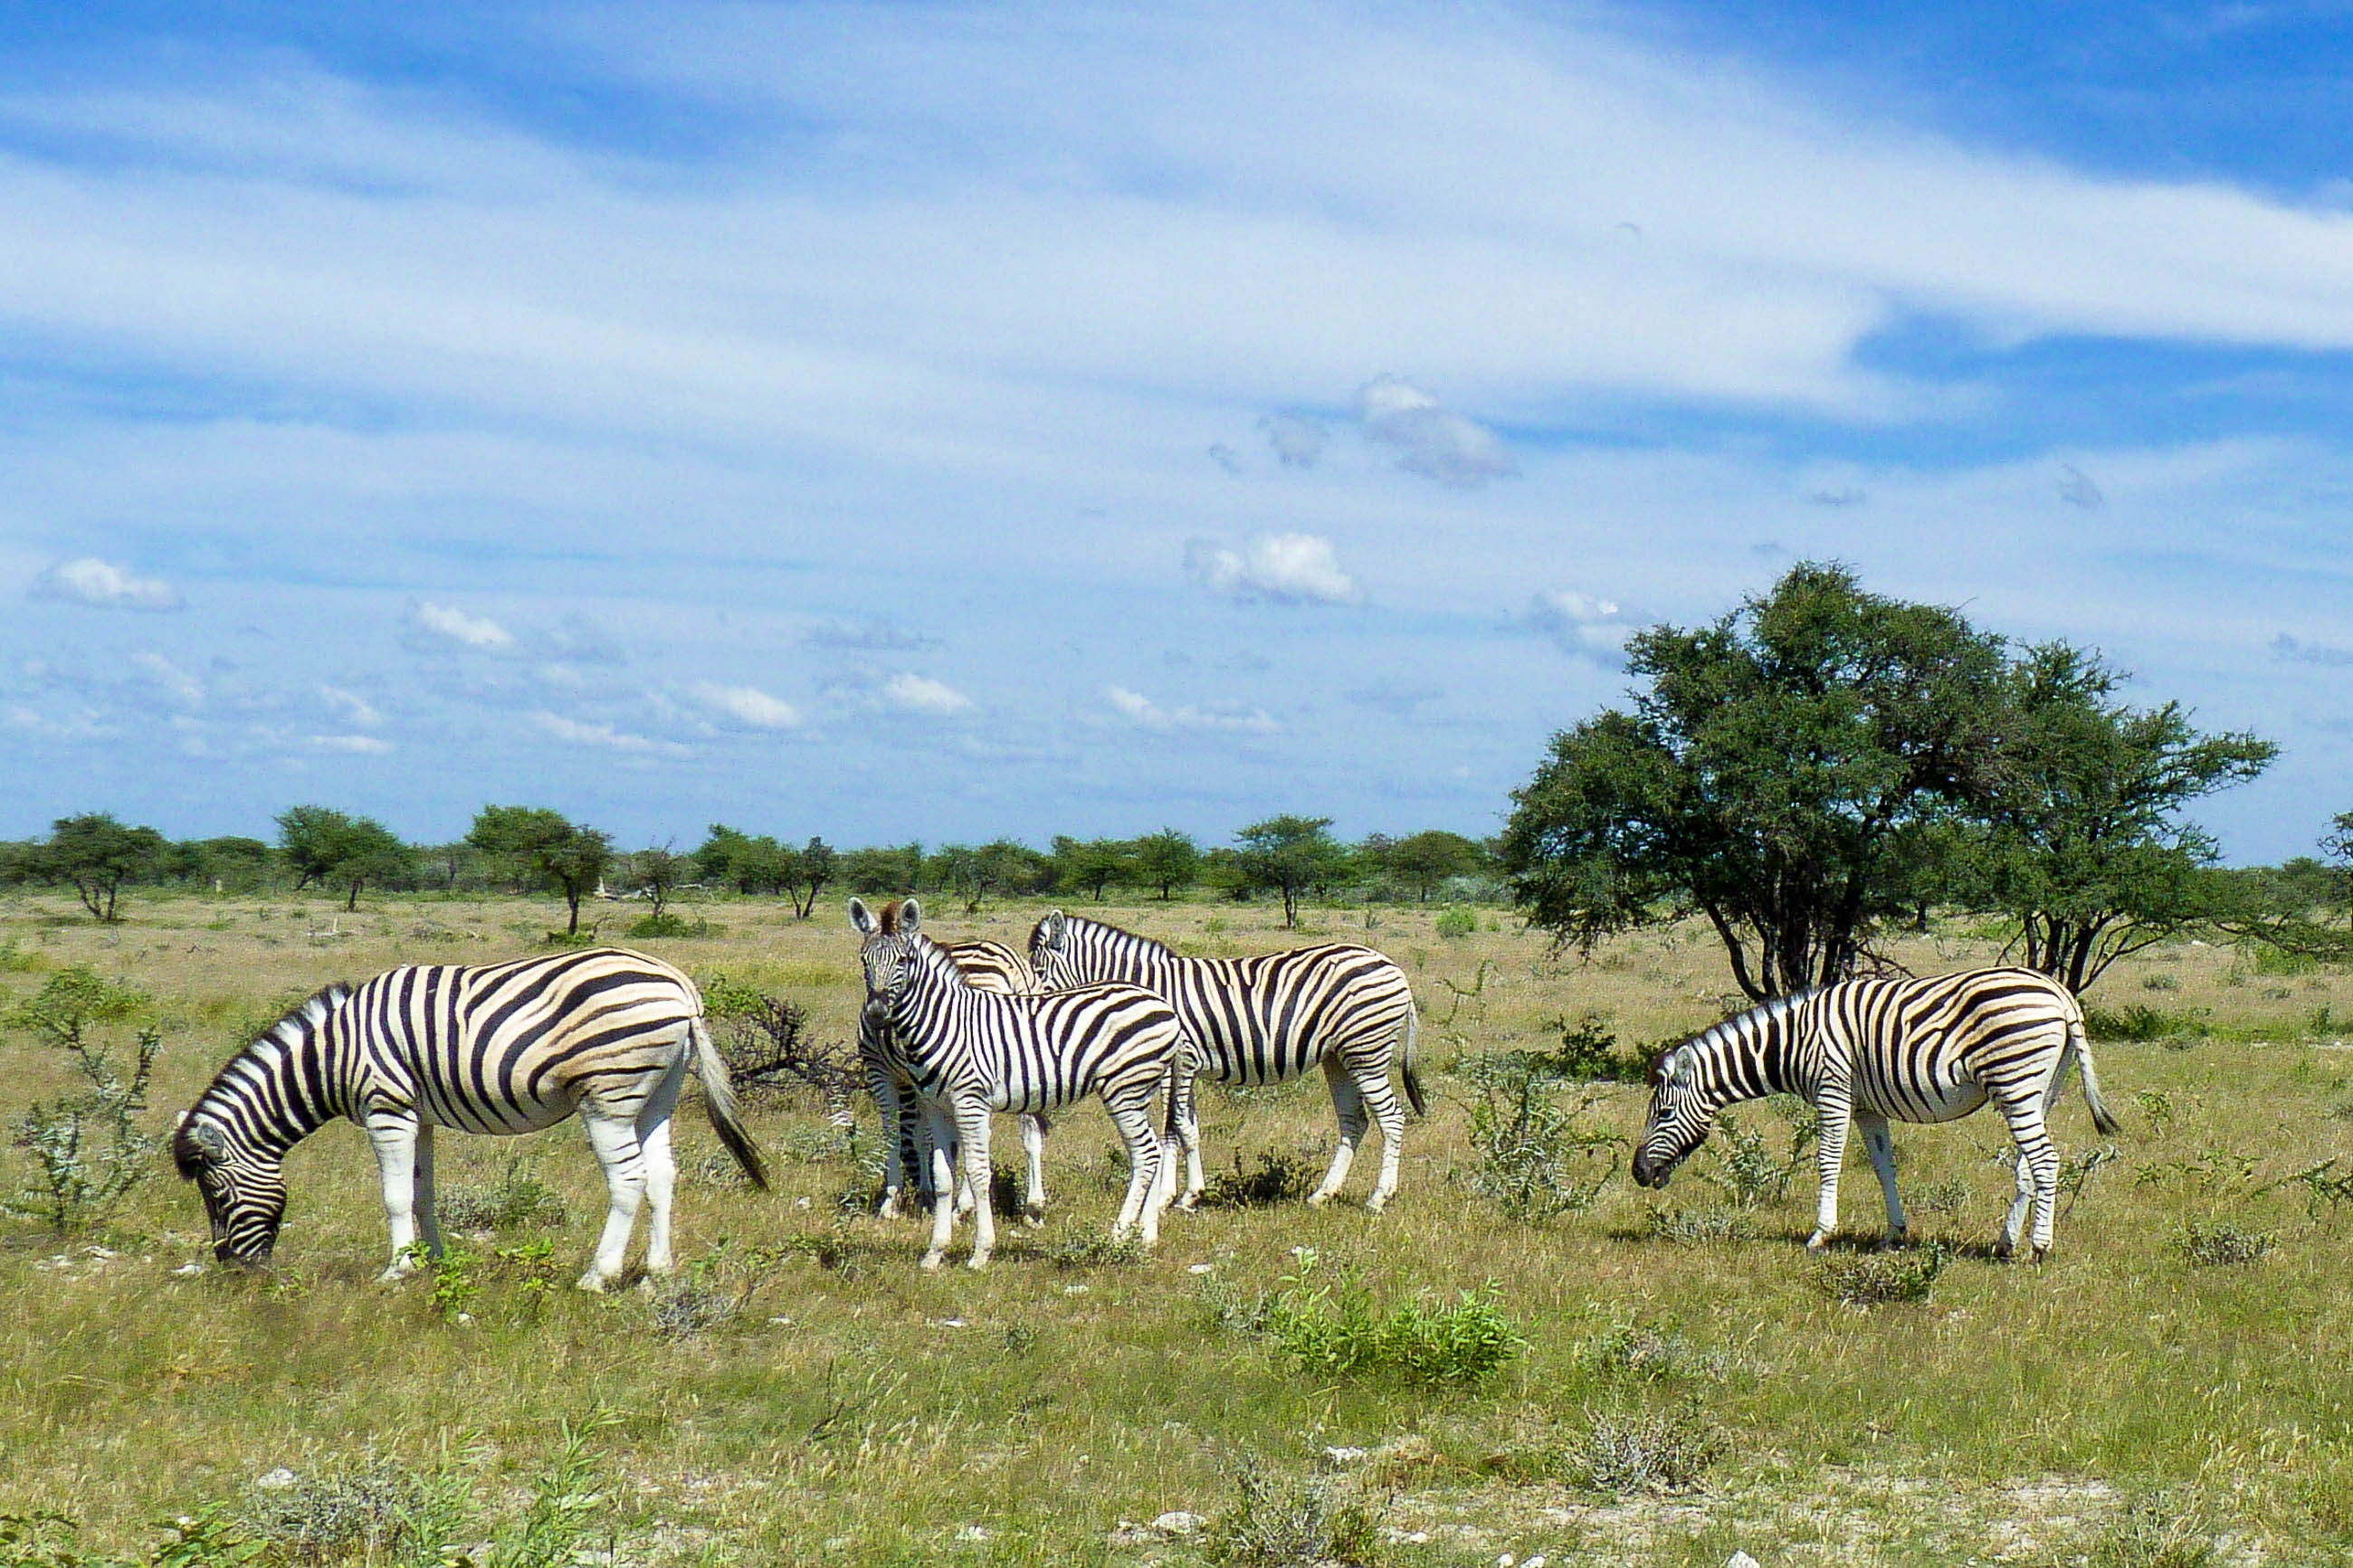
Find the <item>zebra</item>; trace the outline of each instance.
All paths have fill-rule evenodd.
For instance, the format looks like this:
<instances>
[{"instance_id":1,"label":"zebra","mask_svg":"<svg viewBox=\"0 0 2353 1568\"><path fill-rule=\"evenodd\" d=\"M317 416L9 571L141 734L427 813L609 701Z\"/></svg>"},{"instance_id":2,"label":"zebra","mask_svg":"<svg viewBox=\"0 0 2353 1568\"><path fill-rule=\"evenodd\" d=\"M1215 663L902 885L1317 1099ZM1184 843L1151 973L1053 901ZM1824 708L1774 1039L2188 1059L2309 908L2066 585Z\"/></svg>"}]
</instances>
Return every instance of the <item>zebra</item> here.
<instances>
[{"instance_id":1,"label":"zebra","mask_svg":"<svg viewBox=\"0 0 2353 1568\"><path fill-rule=\"evenodd\" d=\"M871 1006L884 1013L933 1128L934 1230L922 1267L938 1268L951 1236L954 1181L948 1166L950 1141L959 1143L974 1197L976 1233L970 1268L984 1268L995 1243L988 1154L991 1111L1060 1110L1091 1094L1100 1094L1127 1149L1130 1172L1126 1194L1111 1234L1115 1241L1140 1225L1143 1245L1156 1244L1159 1213L1166 1199L1159 1182L1162 1150L1150 1116L1153 1095L1172 1072L1178 1086L1189 1080L1192 1058L1175 1013L1161 998L1136 987L1107 984L1040 994L1006 995L973 987L944 949L921 932L921 905L913 899L872 911L852 898L849 916L862 938L860 956Z\"/></svg>"},{"instance_id":2,"label":"zebra","mask_svg":"<svg viewBox=\"0 0 2353 1568\"><path fill-rule=\"evenodd\" d=\"M620 949L596 949L486 965L423 965L397 967L357 985L332 984L295 1008L231 1058L181 1121L172 1148L180 1176L196 1184L207 1208L216 1255L224 1264L266 1265L272 1253L287 1204L281 1163L288 1149L330 1121L347 1117L365 1130L379 1163L393 1251L385 1283L413 1272L419 1228L429 1257L442 1253L433 1199L433 1135L436 1126L501 1136L537 1131L578 1111L607 1178L611 1205L595 1257L578 1286L596 1292L619 1273L641 1199L652 1209L646 1270L659 1276L672 1268L670 1223L675 1169L670 1121L686 1074L700 1078L712 1126L754 1185L766 1189L765 1162L741 1124L727 1069L704 1021L701 995L688 976L660 960Z\"/></svg>"},{"instance_id":3,"label":"zebra","mask_svg":"<svg viewBox=\"0 0 2353 1568\"><path fill-rule=\"evenodd\" d=\"M2046 1127L2071 1058L2080 1064L2084 1099L2099 1131L2113 1136L2119 1129L2102 1097L2078 1002L2064 987L2036 971L1999 967L1926 978L1859 978L1768 1003L1715 1026L1662 1053L1655 1068L1650 1110L1631 1173L1643 1187L1664 1188L1674 1168L1701 1143L1723 1107L1773 1093L1797 1094L1812 1102L1818 1115L1820 1185L1817 1225L1807 1246L1821 1249L1838 1228L1838 1182L1851 1121L1862 1133L1884 1193L1891 1243L1905 1241L1908 1229L1897 1193L1889 1120L1925 1123L1957 1120L1990 1101L2000 1108L2018 1151L2016 1194L1995 1251L2014 1256L2031 1202L2033 1257L2039 1262L2052 1247L2059 1158Z\"/></svg>"},{"instance_id":4,"label":"zebra","mask_svg":"<svg viewBox=\"0 0 2353 1568\"><path fill-rule=\"evenodd\" d=\"M1416 1115L1428 1114L1415 1065L1419 1020L1409 984L1395 962L1369 946L1328 943L1237 960L1187 958L1147 937L1054 909L1032 928L1029 956L1040 982L1050 990L1112 980L1139 985L1164 997L1174 1007L1198 1058L1199 1075L1242 1086L1289 1081L1321 1063L1339 1121L1340 1139L1326 1176L1306 1201L1320 1208L1342 1188L1369 1121L1377 1121L1383 1139L1380 1175L1366 1206L1378 1213L1398 1187L1404 1116L1388 1079L1394 1058ZM1190 1080L1171 1096L1170 1114L1185 1144L1187 1170L1179 1208L1192 1209L1204 1187Z\"/></svg>"},{"instance_id":5,"label":"zebra","mask_svg":"<svg viewBox=\"0 0 2353 1568\"><path fill-rule=\"evenodd\" d=\"M917 1103L901 1053L891 1037L887 1017L879 1008L861 1007L858 1038L860 1057L884 1126L886 1140L884 1191L878 1211L881 1217L895 1220L902 1213L902 1195L911 1173L917 1173L926 1204L931 1169L928 1142L929 1126ZM1039 988L1029 963L1013 949L997 942L941 944L968 983L977 988L1008 994L1032 993ZM1042 1163L1044 1141L1052 1124L1042 1113L1023 1113L1018 1120L1028 1168L1022 1209L1025 1224L1040 1224L1047 1198ZM965 1213L974 1205L968 1186L960 1185L956 1212Z\"/></svg>"}]
</instances>

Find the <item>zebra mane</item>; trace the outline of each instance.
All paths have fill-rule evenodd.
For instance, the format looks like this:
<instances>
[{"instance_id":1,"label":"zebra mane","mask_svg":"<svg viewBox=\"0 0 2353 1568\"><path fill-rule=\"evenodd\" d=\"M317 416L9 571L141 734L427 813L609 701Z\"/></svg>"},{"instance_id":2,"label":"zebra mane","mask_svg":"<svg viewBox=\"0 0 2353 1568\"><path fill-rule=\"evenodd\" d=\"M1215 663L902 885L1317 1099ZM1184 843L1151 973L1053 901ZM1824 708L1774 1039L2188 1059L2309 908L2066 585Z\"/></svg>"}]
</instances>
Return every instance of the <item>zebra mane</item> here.
<instances>
[{"instance_id":1,"label":"zebra mane","mask_svg":"<svg viewBox=\"0 0 2353 1568\"><path fill-rule=\"evenodd\" d=\"M894 900L881 904L875 911L878 933L886 936L898 934L900 923L901 901Z\"/></svg>"},{"instance_id":2,"label":"zebra mane","mask_svg":"<svg viewBox=\"0 0 2353 1568\"><path fill-rule=\"evenodd\" d=\"M1747 1035L1755 1023L1783 1016L1817 994L1811 990L1769 998L1746 1010L1725 1018L1660 1051L1651 1065L1651 1080L1654 1087L1666 1081L1677 1058L1687 1050L1731 1046Z\"/></svg>"},{"instance_id":3,"label":"zebra mane","mask_svg":"<svg viewBox=\"0 0 2353 1568\"><path fill-rule=\"evenodd\" d=\"M229 1078L235 1066L268 1046L289 1051L299 1046L353 995L355 986L343 981L329 984L285 1013L278 1021L251 1039L222 1069L199 1102L199 1106Z\"/></svg>"},{"instance_id":4,"label":"zebra mane","mask_svg":"<svg viewBox=\"0 0 2353 1568\"><path fill-rule=\"evenodd\" d=\"M1065 914L1066 931L1083 927L1108 933L1134 943L1158 956L1175 956L1175 950L1157 939L1082 916Z\"/></svg>"}]
</instances>

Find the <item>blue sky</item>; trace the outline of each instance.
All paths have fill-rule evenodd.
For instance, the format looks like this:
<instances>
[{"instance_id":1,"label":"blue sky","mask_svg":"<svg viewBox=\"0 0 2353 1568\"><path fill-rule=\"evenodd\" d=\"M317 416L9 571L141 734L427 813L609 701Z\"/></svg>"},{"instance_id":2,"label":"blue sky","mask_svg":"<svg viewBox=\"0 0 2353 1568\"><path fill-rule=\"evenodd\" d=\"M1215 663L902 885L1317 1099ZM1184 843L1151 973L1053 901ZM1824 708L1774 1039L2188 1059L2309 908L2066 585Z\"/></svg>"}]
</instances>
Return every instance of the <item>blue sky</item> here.
<instances>
[{"instance_id":1,"label":"blue sky","mask_svg":"<svg viewBox=\"0 0 2353 1568\"><path fill-rule=\"evenodd\" d=\"M298 800L369 811L415 838L453 837L486 799L554 803L636 841L696 841L707 821L844 842L1231 828L1282 809L1332 814L1344 832L1493 829L1551 732L1621 694L1616 647L1630 626L1712 617L1804 555L1846 560L1878 591L1961 605L1994 630L2094 645L2213 729L2254 729L2284 748L2274 773L2204 811L2234 860L2300 854L2352 799L2353 56L2345 10L2319 5L1869 7L554 5L422 16L405 6L11 7L0 24L0 763L11 836L100 806L184 834L257 831Z\"/></svg>"}]
</instances>

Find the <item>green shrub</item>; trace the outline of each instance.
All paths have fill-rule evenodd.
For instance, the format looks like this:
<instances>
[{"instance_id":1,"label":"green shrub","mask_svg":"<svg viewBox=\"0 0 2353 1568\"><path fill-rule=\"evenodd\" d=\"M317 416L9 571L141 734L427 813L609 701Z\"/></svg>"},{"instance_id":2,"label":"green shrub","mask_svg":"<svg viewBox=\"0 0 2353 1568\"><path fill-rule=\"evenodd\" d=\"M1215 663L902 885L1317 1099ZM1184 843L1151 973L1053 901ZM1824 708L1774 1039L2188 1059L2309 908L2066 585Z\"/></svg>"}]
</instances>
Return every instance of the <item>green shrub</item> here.
<instances>
[{"instance_id":1,"label":"green shrub","mask_svg":"<svg viewBox=\"0 0 2353 1568\"><path fill-rule=\"evenodd\" d=\"M1615 1134L1586 1123L1584 1117L1595 1101L1590 1094L1564 1108L1544 1077L1526 1071L1514 1082L1502 1074L1490 1076L1471 1110L1469 1136L1481 1159L1468 1179L1472 1191L1494 1202L1508 1218L1532 1224L1589 1207L1619 1168L1620 1139Z\"/></svg>"},{"instance_id":2,"label":"green shrub","mask_svg":"<svg viewBox=\"0 0 2353 1568\"><path fill-rule=\"evenodd\" d=\"M1282 1206L1304 1198L1317 1185L1317 1173L1312 1162L1296 1154L1261 1151L1256 1170L1244 1171L1240 1152L1235 1151L1233 1172L1210 1176L1197 1206L1205 1209L1238 1209Z\"/></svg>"},{"instance_id":3,"label":"green shrub","mask_svg":"<svg viewBox=\"0 0 2353 1568\"><path fill-rule=\"evenodd\" d=\"M1816 1284L1824 1294L1846 1306L1867 1308L1891 1302L1928 1300L1934 1283L1949 1258L1942 1244L1933 1243L1915 1250L1825 1258L1817 1265Z\"/></svg>"},{"instance_id":4,"label":"green shrub","mask_svg":"<svg viewBox=\"0 0 2353 1568\"><path fill-rule=\"evenodd\" d=\"M440 1224L458 1231L501 1231L532 1226L559 1227L567 1217L562 1199L538 1178L521 1154L509 1157L497 1182L490 1184L453 1183L436 1193L436 1217Z\"/></svg>"},{"instance_id":5,"label":"green shrub","mask_svg":"<svg viewBox=\"0 0 2353 1568\"><path fill-rule=\"evenodd\" d=\"M1045 1256L1056 1268L1068 1270L1137 1267L1147 1258L1139 1236L1133 1233L1115 1241L1100 1231L1088 1230L1071 1233L1046 1250Z\"/></svg>"},{"instance_id":6,"label":"green shrub","mask_svg":"<svg viewBox=\"0 0 2353 1568\"><path fill-rule=\"evenodd\" d=\"M2133 1004L2117 1010L2088 1005L2083 1010L2087 1036L2098 1042L2149 1042L2184 1037L2201 1037L2209 1032L2209 1026L2195 1014L2168 1012L2142 1004Z\"/></svg>"},{"instance_id":7,"label":"green shrub","mask_svg":"<svg viewBox=\"0 0 2353 1568\"><path fill-rule=\"evenodd\" d=\"M1208 1561L1221 1568L1320 1568L1335 1563L1345 1568L1370 1568L1380 1561L1379 1515L1361 1500L1341 1499L1329 1483L1278 1484L1251 1467L1237 1470L1238 1500L1210 1521L1204 1542Z\"/></svg>"},{"instance_id":8,"label":"green shrub","mask_svg":"<svg viewBox=\"0 0 2353 1568\"><path fill-rule=\"evenodd\" d=\"M1810 1106L1792 1096L1775 1095L1767 1100L1783 1122L1786 1150L1778 1157L1771 1152L1765 1131L1751 1129L1743 1119L1728 1111L1719 1117L1709 1148L1713 1157L1707 1164L1695 1167L1697 1176L1724 1191L1737 1208L1753 1210L1785 1200L1794 1178L1802 1170L1813 1170L1812 1150L1818 1140L1818 1118Z\"/></svg>"},{"instance_id":9,"label":"green shrub","mask_svg":"<svg viewBox=\"0 0 2353 1568\"><path fill-rule=\"evenodd\" d=\"M1449 905L1438 912L1433 921L1432 928L1435 934L1442 939L1461 940L1475 934L1478 929L1477 915L1465 905Z\"/></svg>"},{"instance_id":10,"label":"green shrub","mask_svg":"<svg viewBox=\"0 0 2353 1568\"><path fill-rule=\"evenodd\" d=\"M163 1041L155 1029L141 1029L127 1062L93 1037L93 1030L132 1018L147 1009L150 1000L139 990L105 980L85 965L56 973L37 994L8 1010L6 1026L33 1034L69 1058L82 1084L79 1090L30 1104L18 1119L12 1142L33 1158L34 1178L13 1197L0 1198L0 1213L41 1221L60 1236L100 1222L154 1169L157 1142L137 1125Z\"/></svg>"},{"instance_id":11,"label":"green shrub","mask_svg":"<svg viewBox=\"0 0 2353 1568\"><path fill-rule=\"evenodd\" d=\"M1621 1324L1577 1347L1577 1360L1592 1371L1604 1375L1633 1377L1646 1381L1722 1380L1729 1370L1729 1359L1722 1351L1702 1352L1672 1325Z\"/></svg>"},{"instance_id":12,"label":"green shrub","mask_svg":"<svg viewBox=\"0 0 2353 1568\"><path fill-rule=\"evenodd\" d=\"M1688 1402L1668 1409L1605 1410L1588 1413L1588 1432L1573 1455L1574 1467L1590 1487L1609 1492L1684 1493L1698 1489L1707 1471L1729 1447L1728 1436L1694 1404Z\"/></svg>"},{"instance_id":13,"label":"green shrub","mask_svg":"<svg viewBox=\"0 0 2353 1568\"><path fill-rule=\"evenodd\" d=\"M2189 1222L2174 1246L2190 1264L2204 1267L2233 1267L2253 1264L2270 1253L2277 1244L2275 1233L2245 1230L2225 1223L2192 1221Z\"/></svg>"},{"instance_id":14,"label":"green shrub","mask_svg":"<svg viewBox=\"0 0 2353 1568\"><path fill-rule=\"evenodd\" d=\"M1265 1331L1282 1352L1305 1371L1317 1375L1393 1375L1421 1384L1473 1384L1526 1347L1514 1322L1498 1310L1493 1287L1482 1292L1462 1291L1454 1304L1440 1307L1412 1300L1383 1313L1375 1309L1360 1277L1351 1274L1335 1283L1320 1284L1313 1279L1318 1258L1312 1249L1303 1249L1300 1268L1266 1306Z\"/></svg>"}]
</instances>

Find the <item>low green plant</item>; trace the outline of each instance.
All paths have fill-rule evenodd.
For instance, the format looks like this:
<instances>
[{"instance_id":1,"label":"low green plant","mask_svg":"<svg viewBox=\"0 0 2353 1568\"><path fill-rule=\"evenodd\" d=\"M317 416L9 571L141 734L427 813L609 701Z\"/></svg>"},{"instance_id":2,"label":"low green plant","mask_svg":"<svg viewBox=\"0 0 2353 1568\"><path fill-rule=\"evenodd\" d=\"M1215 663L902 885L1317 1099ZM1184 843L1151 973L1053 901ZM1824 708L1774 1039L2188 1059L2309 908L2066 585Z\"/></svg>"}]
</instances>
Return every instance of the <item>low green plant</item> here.
<instances>
[{"instance_id":1,"label":"low green plant","mask_svg":"<svg viewBox=\"0 0 2353 1568\"><path fill-rule=\"evenodd\" d=\"M459 1231L504 1231L530 1226L559 1227L567 1216L562 1199L539 1178L520 1152L508 1157L497 1181L490 1184L453 1183L436 1193L436 1216L442 1225Z\"/></svg>"},{"instance_id":2,"label":"low green plant","mask_svg":"<svg viewBox=\"0 0 2353 1568\"><path fill-rule=\"evenodd\" d=\"M480 1295L482 1285L473 1270L480 1258L460 1243L447 1244L440 1258L429 1260L431 1288L427 1301L448 1321L455 1322L470 1316L471 1306ZM412 1256L422 1249L412 1247Z\"/></svg>"},{"instance_id":3,"label":"low green plant","mask_svg":"<svg viewBox=\"0 0 2353 1568\"><path fill-rule=\"evenodd\" d=\"M2339 1157L2332 1156L2293 1173L2273 1186L2303 1186L2306 1194L2308 1217L2319 1221L2325 1209L2327 1229L2334 1232L2340 1208L2353 1200L2353 1168L2338 1172Z\"/></svg>"},{"instance_id":4,"label":"low green plant","mask_svg":"<svg viewBox=\"0 0 2353 1568\"><path fill-rule=\"evenodd\" d=\"M409 1544L431 1483L428 1479L388 1458L375 1457L362 1462L301 1473L278 1472L275 1484L257 1483L241 1507L239 1522L249 1535L268 1542L276 1553L301 1563L324 1563L357 1554L375 1561Z\"/></svg>"},{"instance_id":5,"label":"low green plant","mask_svg":"<svg viewBox=\"0 0 2353 1568\"><path fill-rule=\"evenodd\" d=\"M2160 1494L2135 1499L2101 1531L2085 1560L2091 1568L2209 1568L2219 1557L2212 1527L2200 1510L2177 1494Z\"/></svg>"},{"instance_id":6,"label":"low green plant","mask_svg":"<svg viewBox=\"0 0 2353 1568\"><path fill-rule=\"evenodd\" d=\"M1448 905L1433 918L1432 928L1434 934L1443 939L1455 940L1467 939L1477 932L1478 921L1476 914L1465 905Z\"/></svg>"},{"instance_id":7,"label":"low green plant","mask_svg":"<svg viewBox=\"0 0 2353 1568\"><path fill-rule=\"evenodd\" d=\"M1551 1083L1533 1071L1520 1075L1515 1083L1499 1075L1489 1079L1471 1108L1469 1133L1481 1160L1468 1178L1472 1191L1494 1203L1506 1217L1528 1224L1588 1209L1620 1167L1621 1142L1619 1136L1585 1121L1597 1098L1589 1093L1564 1107Z\"/></svg>"},{"instance_id":8,"label":"low green plant","mask_svg":"<svg viewBox=\"0 0 2353 1568\"><path fill-rule=\"evenodd\" d=\"M1729 1449L1729 1436L1692 1400L1666 1408L1606 1408L1588 1412L1588 1432L1572 1452L1573 1468L1595 1489L1616 1493L1679 1494L1699 1489L1708 1470Z\"/></svg>"},{"instance_id":9,"label":"low green plant","mask_svg":"<svg viewBox=\"0 0 2353 1568\"><path fill-rule=\"evenodd\" d=\"M1329 1481L1293 1483L1273 1480L1252 1464L1236 1468L1237 1500L1212 1519L1203 1536L1208 1561L1220 1568L1372 1568L1381 1561L1379 1514L1361 1500L1342 1497Z\"/></svg>"},{"instance_id":10,"label":"low green plant","mask_svg":"<svg viewBox=\"0 0 2353 1568\"><path fill-rule=\"evenodd\" d=\"M1133 1233L1115 1241L1103 1232L1090 1229L1069 1233L1045 1250L1045 1258L1058 1268L1069 1270L1137 1267L1147 1258L1139 1237Z\"/></svg>"},{"instance_id":11,"label":"low green plant","mask_svg":"<svg viewBox=\"0 0 2353 1568\"><path fill-rule=\"evenodd\" d=\"M43 1222L59 1236L102 1222L154 1168L157 1141L137 1126L163 1041L153 1028L141 1029L126 1062L93 1031L134 1017L150 1005L142 992L104 979L84 965L53 974L37 994L8 1010L7 1026L33 1034L68 1058L81 1083L77 1090L30 1104L19 1118L11 1141L32 1158L33 1176L13 1197L0 1198L0 1213Z\"/></svg>"},{"instance_id":12,"label":"low green plant","mask_svg":"<svg viewBox=\"0 0 2353 1568\"><path fill-rule=\"evenodd\" d=\"M1232 1173L1220 1173L1209 1178L1196 1207L1212 1210L1231 1210L1282 1206L1305 1198L1316 1186L1319 1175L1311 1162L1294 1153L1260 1151L1255 1169L1245 1171L1239 1149L1234 1152Z\"/></svg>"},{"instance_id":13,"label":"low green plant","mask_svg":"<svg viewBox=\"0 0 2353 1568\"><path fill-rule=\"evenodd\" d=\"M1436 1306L1419 1300L1405 1302L1383 1313L1375 1307L1360 1275L1350 1273L1328 1283L1315 1279L1318 1258L1313 1248L1302 1250L1299 1268L1268 1303L1264 1331L1283 1355L1315 1375L1392 1375L1422 1384L1468 1384L1479 1381L1527 1346L1514 1322L1500 1310L1493 1287L1482 1292L1462 1291L1451 1305Z\"/></svg>"},{"instance_id":14,"label":"low green plant","mask_svg":"<svg viewBox=\"0 0 2353 1568\"><path fill-rule=\"evenodd\" d=\"M1724 1379L1731 1360L1721 1351L1702 1351L1672 1324L1620 1323L1602 1334L1579 1345L1576 1352L1578 1363L1600 1375L1630 1377L1651 1382Z\"/></svg>"},{"instance_id":15,"label":"low green plant","mask_svg":"<svg viewBox=\"0 0 2353 1568\"><path fill-rule=\"evenodd\" d=\"M2174 1245L2188 1262L2200 1267L2236 1267L2253 1264L2270 1253L2277 1244L2276 1233L2247 1230L2225 1222L2189 1221Z\"/></svg>"},{"instance_id":16,"label":"low green plant","mask_svg":"<svg viewBox=\"0 0 2353 1568\"><path fill-rule=\"evenodd\" d=\"M1942 1244L1934 1242L1916 1249L1825 1258L1816 1265L1816 1286L1829 1298L1850 1307L1868 1308L1893 1302L1927 1301L1934 1283L1950 1257Z\"/></svg>"},{"instance_id":17,"label":"low green plant","mask_svg":"<svg viewBox=\"0 0 2353 1568\"><path fill-rule=\"evenodd\" d=\"M2104 1144L2099 1147L2063 1158L2055 1180L2055 1193L2063 1202L2057 1214L2059 1221L2065 1221L2095 1174L2105 1167L2120 1160L2121 1153L2114 1144Z\"/></svg>"},{"instance_id":18,"label":"low green plant","mask_svg":"<svg viewBox=\"0 0 2353 1568\"><path fill-rule=\"evenodd\" d=\"M1656 1239L1691 1246L1747 1241L1754 1238L1757 1231L1753 1217L1744 1211L1718 1207L1687 1210L1672 1205L1662 1205L1651 1209L1647 1221L1650 1235Z\"/></svg>"},{"instance_id":19,"label":"low green plant","mask_svg":"<svg viewBox=\"0 0 2353 1568\"><path fill-rule=\"evenodd\" d=\"M1707 1163L1694 1167L1698 1177L1719 1188L1738 1209L1754 1210L1784 1201L1798 1173L1813 1168L1812 1152L1819 1137L1818 1120L1811 1107L1795 1097L1777 1095L1766 1101L1783 1123L1784 1151L1777 1155L1772 1152L1766 1131L1750 1127L1745 1120L1729 1110L1720 1117L1709 1146L1712 1157Z\"/></svg>"},{"instance_id":20,"label":"low green plant","mask_svg":"<svg viewBox=\"0 0 2353 1568\"><path fill-rule=\"evenodd\" d=\"M2197 1037L2208 1033L2209 1026L2194 1014L2168 1012L2143 1004L2132 1004L2116 1011L2091 1005L2084 1009L2084 1028L2093 1040L2110 1042L2152 1042L2184 1037Z\"/></svg>"},{"instance_id":21,"label":"low green plant","mask_svg":"<svg viewBox=\"0 0 2353 1568\"><path fill-rule=\"evenodd\" d=\"M559 1282L560 1268L554 1257L553 1238L543 1237L528 1243L498 1248L494 1256L515 1279L515 1290L530 1310L535 1312L542 1308Z\"/></svg>"},{"instance_id":22,"label":"low green plant","mask_svg":"<svg viewBox=\"0 0 2353 1568\"><path fill-rule=\"evenodd\" d=\"M1923 1212L1947 1219L1957 1219L1967 1206L1972 1189L1966 1178L1956 1176L1926 1186L1917 1194L1914 1205Z\"/></svg>"}]
</instances>

